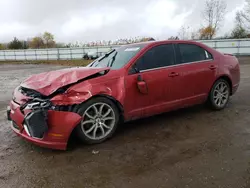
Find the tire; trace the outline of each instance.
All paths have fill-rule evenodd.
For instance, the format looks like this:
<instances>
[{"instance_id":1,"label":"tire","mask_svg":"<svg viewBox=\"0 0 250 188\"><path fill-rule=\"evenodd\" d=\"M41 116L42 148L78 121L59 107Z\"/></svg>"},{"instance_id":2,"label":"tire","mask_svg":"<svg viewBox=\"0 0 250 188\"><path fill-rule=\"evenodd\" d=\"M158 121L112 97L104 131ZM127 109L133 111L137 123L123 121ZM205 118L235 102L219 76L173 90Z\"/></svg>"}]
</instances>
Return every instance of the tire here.
<instances>
[{"instance_id":1,"label":"tire","mask_svg":"<svg viewBox=\"0 0 250 188\"><path fill-rule=\"evenodd\" d=\"M227 105L229 101L230 95L230 86L228 82L224 79L218 79L214 84L210 92L208 101L210 106L213 110L220 110L224 109Z\"/></svg>"},{"instance_id":2,"label":"tire","mask_svg":"<svg viewBox=\"0 0 250 188\"><path fill-rule=\"evenodd\" d=\"M78 136L84 143L89 144L98 144L103 142L109 138L111 138L115 132L118 126L120 117L119 111L117 107L114 103L114 102L104 97L99 97L91 99L85 103L82 104L77 111L78 114L84 117L80 124L76 127L76 131ZM102 113L99 112L102 111Z\"/></svg>"}]
</instances>

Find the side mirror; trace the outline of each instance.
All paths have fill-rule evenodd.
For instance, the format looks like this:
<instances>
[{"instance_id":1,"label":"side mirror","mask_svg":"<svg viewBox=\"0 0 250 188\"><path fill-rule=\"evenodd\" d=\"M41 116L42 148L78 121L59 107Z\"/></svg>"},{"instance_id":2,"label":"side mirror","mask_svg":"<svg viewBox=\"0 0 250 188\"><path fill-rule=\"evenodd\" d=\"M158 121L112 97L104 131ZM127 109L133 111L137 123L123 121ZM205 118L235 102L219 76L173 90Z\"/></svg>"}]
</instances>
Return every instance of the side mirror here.
<instances>
[{"instance_id":1,"label":"side mirror","mask_svg":"<svg viewBox=\"0 0 250 188\"><path fill-rule=\"evenodd\" d=\"M130 68L129 73L130 75L133 74L139 73L140 72L138 68L137 69L136 64L135 64Z\"/></svg>"},{"instance_id":2,"label":"side mirror","mask_svg":"<svg viewBox=\"0 0 250 188\"><path fill-rule=\"evenodd\" d=\"M138 75L137 80L137 86L139 90L142 94L148 94L148 90L146 82L142 79L141 75Z\"/></svg>"},{"instance_id":3,"label":"side mirror","mask_svg":"<svg viewBox=\"0 0 250 188\"><path fill-rule=\"evenodd\" d=\"M137 66L133 67L135 73L139 73L140 72L138 68L136 67Z\"/></svg>"}]
</instances>

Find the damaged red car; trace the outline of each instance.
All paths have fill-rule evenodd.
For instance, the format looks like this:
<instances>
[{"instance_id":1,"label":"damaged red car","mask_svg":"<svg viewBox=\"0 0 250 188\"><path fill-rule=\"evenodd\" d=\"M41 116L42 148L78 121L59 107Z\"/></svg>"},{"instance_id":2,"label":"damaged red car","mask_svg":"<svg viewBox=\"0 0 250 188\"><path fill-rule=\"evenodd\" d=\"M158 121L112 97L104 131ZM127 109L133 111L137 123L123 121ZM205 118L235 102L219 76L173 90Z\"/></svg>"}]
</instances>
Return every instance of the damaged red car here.
<instances>
[{"instance_id":1,"label":"damaged red car","mask_svg":"<svg viewBox=\"0 0 250 188\"><path fill-rule=\"evenodd\" d=\"M121 122L127 121L150 116L173 110L207 102L213 109L218 110L224 109L230 98L237 90L240 80L239 64L237 58L228 54L223 54L201 43L189 41L154 41L123 46L113 50L94 61L86 67L80 67L70 68L33 75L25 80L14 90L13 97L7 110L7 114L15 133L28 140L40 146L56 149L66 149L68 140L74 129L82 141L88 144L101 143L112 136Z\"/></svg>"}]
</instances>

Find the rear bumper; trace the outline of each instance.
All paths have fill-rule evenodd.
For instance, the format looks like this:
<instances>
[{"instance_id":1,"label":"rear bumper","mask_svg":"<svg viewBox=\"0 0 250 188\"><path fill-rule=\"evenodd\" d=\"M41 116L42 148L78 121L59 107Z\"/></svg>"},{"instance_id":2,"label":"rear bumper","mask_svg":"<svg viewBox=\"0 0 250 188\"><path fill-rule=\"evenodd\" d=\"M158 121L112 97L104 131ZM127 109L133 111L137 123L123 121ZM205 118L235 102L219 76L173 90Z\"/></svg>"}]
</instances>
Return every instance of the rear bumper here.
<instances>
[{"instance_id":1,"label":"rear bumper","mask_svg":"<svg viewBox=\"0 0 250 188\"><path fill-rule=\"evenodd\" d=\"M12 129L17 135L22 137L28 141L40 146L53 149L64 150L67 148L67 143L70 135L72 131L80 122L82 118L78 114L71 112L48 110L47 125L48 123L48 131L45 132L42 138L35 138L31 136L29 132L27 132L27 128L25 131L24 125L25 119L26 117L24 113L20 111L20 106L14 102L12 101L11 100L9 108L7 108L7 113L8 119L12 122L11 127Z\"/></svg>"}]
</instances>

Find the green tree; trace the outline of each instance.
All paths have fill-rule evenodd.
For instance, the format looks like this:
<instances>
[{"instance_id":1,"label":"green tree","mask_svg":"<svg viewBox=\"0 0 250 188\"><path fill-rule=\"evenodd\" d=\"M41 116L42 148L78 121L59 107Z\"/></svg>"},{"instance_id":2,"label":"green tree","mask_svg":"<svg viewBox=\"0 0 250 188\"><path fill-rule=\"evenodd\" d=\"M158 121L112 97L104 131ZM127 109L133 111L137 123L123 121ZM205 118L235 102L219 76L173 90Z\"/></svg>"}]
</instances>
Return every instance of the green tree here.
<instances>
[{"instance_id":1,"label":"green tree","mask_svg":"<svg viewBox=\"0 0 250 188\"><path fill-rule=\"evenodd\" d=\"M42 37L37 36L37 37L32 38L30 42L29 43L29 47L34 49L39 48L37 49L41 48L45 48L44 42L42 38Z\"/></svg>"},{"instance_id":2,"label":"green tree","mask_svg":"<svg viewBox=\"0 0 250 188\"><path fill-rule=\"evenodd\" d=\"M8 45L8 48L11 49L23 49L23 43L20 41L15 37L14 38Z\"/></svg>"},{"instance_id":3,"label":"green tree","mask_svg":"<svg viewBox=\"0 0 250 188\"><path fill-rule=\"evenodd\" d=\"M248 33L246 29L240 26L238 27L236 26L233 30L231 36L231 38L238 38L236 39L244 38L248 38Z\"/></svg>"},{"instance_id":4,"label":"green tree","mask_svg":"<svg viewBox=\"0 0 250 188\"><path fill-rule=\"evenodd\" d=\"M6 49L5 45L0 43L0 50L2 50Z\"/></svg>"},{"instance_id":5,"label":"green tree","mask_svg":"<svg viewBox=\"0 0 250 188\"><path fill-rule=\"evenodd\" d=\"M52 48L56 46L56 43L55 43L53 34L52 34L48 32L44 32L43 36L42 36L44 43L45 47L48 48Z\"/></svg>"}]
</instances>

